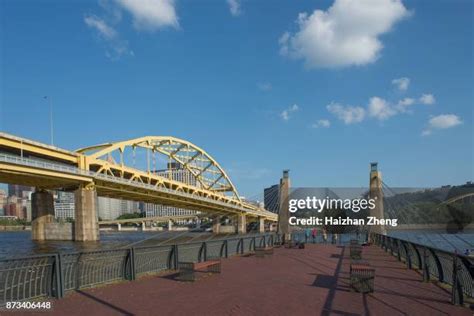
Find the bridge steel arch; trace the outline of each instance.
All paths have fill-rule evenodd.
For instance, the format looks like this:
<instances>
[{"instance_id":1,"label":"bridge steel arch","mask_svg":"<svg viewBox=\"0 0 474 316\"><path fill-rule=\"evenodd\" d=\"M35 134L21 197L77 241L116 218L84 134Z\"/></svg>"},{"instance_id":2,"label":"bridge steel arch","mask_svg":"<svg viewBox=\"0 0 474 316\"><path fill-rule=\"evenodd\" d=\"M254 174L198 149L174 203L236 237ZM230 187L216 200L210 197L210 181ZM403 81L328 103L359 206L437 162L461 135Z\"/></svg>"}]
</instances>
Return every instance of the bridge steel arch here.
<instances>
[{"instance_id":1,"label":"bridge steel arch","mask_svg":"<svg viewBox=\"0 0 474 316\"><path fill-rule=\"evenodd\" d=\"M173 160L190 173L197 181L201 188L215 193L219 192L228 193L238 204L242 203L241 199L236 188L223 168L206 151L190 142L179 138L168 136L148 136L112 143L107 143L84 148L75 151L87 156L87 169L92 168L98 172L105 172L113 176L120 175L133 174L134 172L126 167L123 162L123 155L127 147L133 150L137 148L143 148L150 151L152 155L155 153L160 153ZM120 158L120 165L111 159L113 153L118 151ZM149 167L146 173L153 174ZM141 178L136 174L134 178Z\"/></svg>"}]
</instances>

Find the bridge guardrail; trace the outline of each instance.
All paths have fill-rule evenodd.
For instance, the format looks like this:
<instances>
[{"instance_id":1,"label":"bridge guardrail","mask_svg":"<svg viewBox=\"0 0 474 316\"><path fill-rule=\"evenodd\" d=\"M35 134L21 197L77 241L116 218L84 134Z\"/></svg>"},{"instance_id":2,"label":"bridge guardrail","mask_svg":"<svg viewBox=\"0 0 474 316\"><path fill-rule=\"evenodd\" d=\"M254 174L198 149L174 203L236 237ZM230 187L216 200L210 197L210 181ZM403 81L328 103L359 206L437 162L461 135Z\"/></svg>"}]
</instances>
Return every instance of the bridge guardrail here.
<instances>
[{"instance_id":1,"label":"bridge guardrail","mask_svg":"<svg viewBox=\"0 0 474 316\"><path fill-rule=\"evenodd\" d=\"M427 282L433 279L451 286L452 296L452 304L463 304L465 296L474 298L474 258L455 253L451 253L446 251L423 245L401 239L379 234L372 234L371 237L375 244L381 247L387 252L397 257L399 261L405 262L408 269L418 269L423 274L423 280Z\"/></svg>"},{"instance_id":2,"label":"bridge guardrail","mask_svg":"<svg viewBox=\"0 0 474 316\"><path fill-rule=\"evenodd\" d=\"M266 233L204 241L200 241L169 245L148 246L80 252L73 252L45 254L19 258L0 259L0 307L11 301L29 300L34 298L49 297L62 298L67 291L125 280L135 280L137 276L177 269L178 261L187 261L198 262L217 257L225 258L236 255L250 252L255 250L255 245L273 245L273 241L280 237L275 233Z\"/></svg>"}]
</instances>

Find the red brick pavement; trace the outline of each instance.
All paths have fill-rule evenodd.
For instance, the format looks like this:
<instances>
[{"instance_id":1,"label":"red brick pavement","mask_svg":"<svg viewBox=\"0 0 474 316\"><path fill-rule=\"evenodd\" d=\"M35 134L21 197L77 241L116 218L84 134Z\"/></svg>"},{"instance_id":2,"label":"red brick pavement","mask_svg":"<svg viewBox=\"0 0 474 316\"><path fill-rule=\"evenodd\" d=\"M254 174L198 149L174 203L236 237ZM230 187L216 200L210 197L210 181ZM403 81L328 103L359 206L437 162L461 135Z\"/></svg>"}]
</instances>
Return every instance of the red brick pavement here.
<instances>
[{"instance_id":1,"label":"red brick pavement","mask_svg":"<svg viewBox=\"0 0 474 316\"><path fill-rule=\"evenodd\" d=\"M450 293L431 283L422 283L420 274L414 271L405 269L405 265L375 246L363 248L363 258L376 268L375 293L362 295L349 290L349 266L348 249L331 245L307 245L305 250L277 248L274 255L263 259L254 257L234 257L222 261L222 274L206 277L194 283L177 282L168 276L154 276L143 278L137 281L124 283L70 293L63 300L53 300L53 315L81 316L104 315L299 315L429 315L474 315L474 311L450 304Z\"/></svg>"}]
</instances>

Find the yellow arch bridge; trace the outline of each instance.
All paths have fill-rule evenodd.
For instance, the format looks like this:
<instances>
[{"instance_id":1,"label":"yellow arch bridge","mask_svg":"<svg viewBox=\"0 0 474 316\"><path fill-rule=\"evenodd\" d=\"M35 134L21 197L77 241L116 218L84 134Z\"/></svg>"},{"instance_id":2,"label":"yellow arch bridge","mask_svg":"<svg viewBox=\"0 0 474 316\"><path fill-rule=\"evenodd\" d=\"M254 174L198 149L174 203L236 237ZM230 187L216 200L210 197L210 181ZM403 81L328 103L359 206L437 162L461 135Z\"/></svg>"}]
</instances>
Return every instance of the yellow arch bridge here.
<instances>
[{"instance_id":1,"label":"yellow arch bridge","mask_svg":"<svg viewBox=\"0 0 474 316\"><path fill-rule=\"evenodd\" d=\"M245 230L247 218L260 219L262 228L264 221L277 221L277 214L267 211L261 207L244 201L223 168L205 151L190 142L170 136L150 136L112 143L107 143L70 151L0 132L0 182L37 187L32 197L32 239L46 239L45 230L54 220L53 197L47 190L66 190L75 192L75 216L74 239L81 241L99 239L96 204L96 195L159 204L209 213L217 218L222 215L236 217L239 233Z\"/></svg>"}]
</instances>

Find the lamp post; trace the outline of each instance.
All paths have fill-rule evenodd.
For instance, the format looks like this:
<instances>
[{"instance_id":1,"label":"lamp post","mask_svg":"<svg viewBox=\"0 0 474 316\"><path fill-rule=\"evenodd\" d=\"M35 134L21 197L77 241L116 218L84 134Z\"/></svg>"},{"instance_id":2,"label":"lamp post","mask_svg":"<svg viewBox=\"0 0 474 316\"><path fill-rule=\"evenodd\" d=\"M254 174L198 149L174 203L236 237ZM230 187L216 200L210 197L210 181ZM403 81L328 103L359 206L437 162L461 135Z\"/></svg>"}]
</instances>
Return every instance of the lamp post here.
<instances>
[{"instance_id":1,"label":"lamp post","mask_svg":"<svg viewBox=\"0 0 474 316\"><path fill-rule=\"evenodd\" d=\"M50 111L50 137L51 145L54 145L54 140L53 123L53 108L52 97L48 96L44 96L44 100L45 99L49 101Z\"/></svg>"}]
</instances>

